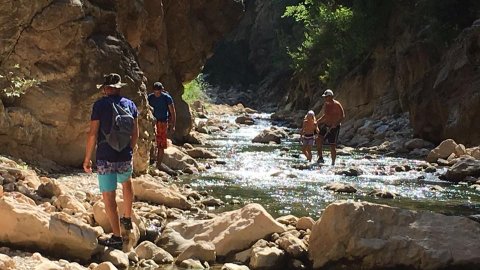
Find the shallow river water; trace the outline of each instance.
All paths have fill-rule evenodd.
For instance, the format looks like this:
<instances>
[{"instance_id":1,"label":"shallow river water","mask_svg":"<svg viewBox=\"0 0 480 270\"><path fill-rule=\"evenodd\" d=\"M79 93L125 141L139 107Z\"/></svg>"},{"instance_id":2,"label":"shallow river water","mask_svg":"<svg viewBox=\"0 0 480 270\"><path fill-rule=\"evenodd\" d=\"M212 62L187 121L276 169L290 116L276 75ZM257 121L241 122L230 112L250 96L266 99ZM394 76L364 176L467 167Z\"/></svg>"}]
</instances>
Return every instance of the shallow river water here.
<instances>
[{"instance_id":1,"label":"shallow river water","mask_svg":"<svg viewBox=\"0 0 480 270\"><path fill-rule=\"evenodd\" d=\"M480 213L480 192L461 184L455 185L439 180L438 175L446 169L440 169L433 173L426 173L413 170L406 172L395 172L394 165L408 165L414 169L424 161L401 158L377 156L373 160L371 155L356 153L350 156L338 156L335 167L328 165L320 166L312 162L307 170L294 169L295 165L308 163L301 153L299 141L286 140L279 145L252 144L251 140L261 131L272 125L265 115L257 115L256 125L250 126L242 125L240 129L217 133L211 136L206 147L220 156L227 163L223 165L212 165L211 169L199 175L182 177L180 183L188 183L198 190L207 190L212 195L228 203L216 211L222 211L239 208L245 203L254 202L262 204L274 217L290 214L318 218L322 210L331 202L341 199L363 200L411 209L425 209L452 215L467 215ZM356 194L336 194L323 188L329 182L339 182L352 184L358 190ZM374 189L387 190L401 195L394 199L378 199L367 194ZM349 177L335 174L335 171L357 167L365 172L357 177ZM330 164L329 151L324 152L326 164ZM233 122L236 117L224 117L223 120ZM431 190L435 186L443 187L442 191ZM239 205L230 204L235 200L241 201Z\"/></svg>"}]
</instances>

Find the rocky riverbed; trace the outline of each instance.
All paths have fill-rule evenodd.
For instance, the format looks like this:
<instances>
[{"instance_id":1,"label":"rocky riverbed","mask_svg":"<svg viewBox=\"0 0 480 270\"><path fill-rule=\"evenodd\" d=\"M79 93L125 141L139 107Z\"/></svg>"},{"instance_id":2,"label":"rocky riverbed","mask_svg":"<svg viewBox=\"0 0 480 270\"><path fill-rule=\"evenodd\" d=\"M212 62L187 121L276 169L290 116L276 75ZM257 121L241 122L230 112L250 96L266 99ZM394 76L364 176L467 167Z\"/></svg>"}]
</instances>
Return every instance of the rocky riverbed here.
<instances>
[{"instance_id":1,"label":"rocky riverbed","mask_svg":"<svg viewBox=\"0 0 480 270\"><path fill-rule=\"evenodd\" d=\"M154 269L309 269L346 267L363 269L397 267L431 269L480 266L480 224L473 220L479 204L478 195L480 171L479 147L468 148L449 139L435 148L429 143L418 139L402 137L404 154L414 156L411 152L417 149L427 149L421 153L428 161L382 157L393 149L388 147L342 147L339 165L318 167L304 161L294 152L298 144L294 130L263 124L271 122L255 111L241 106L216 106L197 103L194 108L198 117L191 141L206 145L185 144L181 147L169 146L165 162L178 176L172 176L158 169L134 178L134 226L122 251L107 249L99 245L97 239L111 232L98 189L96 176L73 171L66 174L48 174L8 157L0 157L0 243L0 269ZM419 185L399 177L415 175L417 181L427 178L422 184L430 192L440 194L440 200L433 208L417 207L411 191L420 189ZM312 208L312 212L283 208L277 211L278 205L292 198L300 199L297 208ZM237 148L223 145L219 149L211 146L229 138L237 143ZM276 192L264 192L257 183L264 178ZM265 160L272 160L277 169L264 172ZM309 177L312 184L302 191L296 188ZM250 141L242 141L248 129L255 127ZM393 132L385 138L399 138L404 135ZM270 152L285 155L281 158L269 157ZM442 214L442 201L449 210L447 215ZM117 201L122 209L122 195L118 192ZM465 208L447 206L456 201ZM330 194L326 197L314 197L313 193ZM272 200L253 200L264 195ZM227 173L234 177L214 179ZM375 131L379 128L375 122L371 128ZM381 189L369 184L376 181ZM247 144L255 148L244 151ZM313 208L318 202L325 206Z\"/></svg>"}]
</instances>

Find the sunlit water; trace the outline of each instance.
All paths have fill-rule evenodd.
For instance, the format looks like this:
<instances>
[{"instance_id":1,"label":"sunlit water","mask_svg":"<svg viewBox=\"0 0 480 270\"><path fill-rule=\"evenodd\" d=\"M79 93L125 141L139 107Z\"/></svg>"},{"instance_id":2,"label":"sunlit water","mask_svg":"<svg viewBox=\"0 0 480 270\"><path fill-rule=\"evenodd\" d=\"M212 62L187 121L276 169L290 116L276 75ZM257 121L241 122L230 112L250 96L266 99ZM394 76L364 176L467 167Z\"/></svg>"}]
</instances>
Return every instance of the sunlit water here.
<instances>
[{"instance_id":1,"label":"sunlit water","mask_svg":"<svg viewBox=\"0 0 480 270\"><path fill-rule=\"evenodd\" d=\"M422 161L380 156L374 159L366 159L366 154L356 153L352 156L338 156L335 168L329 165L319 166L313 162L307 170L294 169L296 164L307 164L306 159L301 154L299 142L287 139L279 145L252 144L251 140L260 132L272 125L265 115L257 115L256 126L243 126L239 129L213 134L206 147L220 156L220 159L226 161L226 165L212 165L211 169L199 175L181 177L181 183L188 183L200 190L207 190L214 196L226 201L227 205L214 211L223 211L238 208L249 202L261 203L274 217L290 214L318 218L322 210L331 202L341 199L362 200L413 209L425 209L452 215L466 215L480 213L480 192L463 185L455 185L438 179L438 174L443 172L441 168L435 173L426 173L413 170L399 173L394 171L394 165L408 165L415 169ZM339 182L353 184L358 190L356 194L336 194L323 188L328 182ZM367 194L374 189L381 189L397 193L401 196L394 199L378 199ZM357 177L350 177L334 174L341 169L348 169L355 166L362 169L365 173ZM432 191L431 188L436 185L443 187L444 191ZM330 164L329 151L324 152L326 164ZM227 121L234 122L235 117L223 117ZM242 201L239 205L229 204L234 200Z\"/></svg>"}]
</instances>

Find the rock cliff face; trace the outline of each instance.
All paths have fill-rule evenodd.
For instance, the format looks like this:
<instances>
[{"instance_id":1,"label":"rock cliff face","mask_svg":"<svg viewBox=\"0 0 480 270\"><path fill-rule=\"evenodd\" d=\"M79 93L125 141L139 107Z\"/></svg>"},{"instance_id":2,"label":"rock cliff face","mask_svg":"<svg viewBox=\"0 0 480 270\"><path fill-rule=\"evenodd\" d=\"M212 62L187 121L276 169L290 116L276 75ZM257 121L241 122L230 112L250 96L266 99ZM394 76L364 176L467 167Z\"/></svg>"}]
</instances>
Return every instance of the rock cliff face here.
<instances>
[{"instance_id":1,"label":"rock cliff face","mask_svg":"<svg viewBox=\"0 0 480 270\"><path fill-rule=\"evenodd\" d=\"M285 39L300 39L292 26L294 22L290 19L281 19L286 6L297 4L298 0L279 1L257 0L245 0L246 11L240 23L215 50L215 55L207 61L203 72L206 76L207 82L218 88L216 92L216 97L219 101L234 104L241 102L246 105L259 107L265 104L265 100L275 103L282 100L282 92L286 87L277 87L288 82L291 73L286 52L282 47ZM259 95L263 98L258 99Z\"/></svg>"},{"instance_id":2,"label":"rock cliff face","mask_svg":"<svg viewBox=\"0 0 480 270\"><path fill-rule=\"evenodd\" d=\"M437 143L450 137L464 144L471 145L480 143L480 126L476 120L480 117L479 103L480 99L479 76L475 71L479 57L480 24L474 24L466 29L454 40L448 40L443 43L433 42L424 36L430 31L427 24L422 30L412 26L405 18L411 13L411 7L399 4L393 13L388 26L387 36L362 62L340 81L334 89L345 108L348 119L358 119L364 117L381 118L385 116L408 113L415 136ZM305 94L300 91L290 90L286 108L305 109ZM308 95L309 107L319 111L322 105L322 88ZM445 43L451 44L445 48Z\"/></svg>"},{"instance_id":3,"label":"rock cliff face","mask_svg":"<svg viewBox=\"0 0 480 270\"><path fill-rule=\"evenodd\" d=\"M23 77L35 79L40 83L19 98L2 98L0 105L0 148L2 152L30 160L49 159L64 165L77 165L81 164L92 103L102 95L94 86L103 80L101 75L112 72L119 73L128 85L122 90L122 94L134 100L141 111L141 142L136 171L146 170L149 146L153 133L150 114L146 106L146 95L153 81L162 80L176 101L178 117L176 140L182 140L189 132L192 123L188 107L181 99L183 89L182 82L189 81L197 75L207 58L211 56L214 44L240 19L243 9L243 2L231 0L196 1L178 0L113 1L109 0L75 0L59 1L55 0L29 1L0 0L0 62L2 70L7 70L18 64Z\"/></svg>"},{"instance_id":4,"label":"rock cliff face","mask_svg":"<svg viewBox=\"0 0 480 270\"><path fill-rule=\"evenodd\" d=\"M333 87L338 99L342 102L346 110L347 118L353 120L369 117L377 119L408 113L415 135L436 143L450 137L464 144L471 145L480 143L480 127L477 120L480 116L479 107L480 92L477 68L480 48L480 22L472 24L475 18L469 15L459 16L466 8L475 10L473 2L457 2L462 6L447 16L458 30L464 29L462 33L453 39L434 41L430 39L432 35L443 35L442 30L434 29L428 20L419 19L422 23L414 24L412 18L426 15L421 13L413 16L416 7L414 2L396 2L388 24L385 38L376 45L365 58ZM290 79L293 73L288 67L288 61L279 61L280 50L285 50L283 43L278 43L287 39L301 41L302 37L294 37L296 24L287 22L280 17L286 6L299 1L277 3L272 1L252 0L247 8L247 13L239 27L219 48L217 56L221 55L223 50L233 57L227 59L214 57L207 62L206 71L213 84L227 89L231 87L244 91L235 101L244 101L245 97L253 96L255 100L279 102L278 112L283 110L290 116L292 111L301 111L313 109L317 112L321 109L323 102L321 95L325 89L316 78L312 78L312 85L303 85ZM233 61L239 52L250 55L247 62ZM242 81L233 75L254 79L247 80L247 85L241 86ZM433 7L442 8L441 3L432 1ZM218 80L218 74L229 80ZM214 69L223 65L223 70ZM260 32L266 36L259 37ZM237 72L229 72L235 68Z\"/></svg>"},{"instance_id":5,"label":"rock cliff face","mask_svg":"<svg viewBox=\"0 0 480 270\"><path fill-rule=\"evenodd\" d=\"M347 76L337 88L338 99L342 101L350 118L359 118L369 116L376 118L403 112L408 112L410 116L410 121L414 131L414 135L436 143L448 138L453 138L467 145L480 144L480 126L476 120L480 118L480 110L478 105L480 101L479 75L476 69L480 53L480 26L474 25L465 29L447 49L442 49L429 43L417 39L407 27L403 26L403 32L397 36L392 32L390 37L393 45L387 47L381 46L377 47L368 60ZM397 18L393 18L391 24L402 29L400 14ZM322 104L318 102L316 107Z\"/></svg>"}]
</instances>

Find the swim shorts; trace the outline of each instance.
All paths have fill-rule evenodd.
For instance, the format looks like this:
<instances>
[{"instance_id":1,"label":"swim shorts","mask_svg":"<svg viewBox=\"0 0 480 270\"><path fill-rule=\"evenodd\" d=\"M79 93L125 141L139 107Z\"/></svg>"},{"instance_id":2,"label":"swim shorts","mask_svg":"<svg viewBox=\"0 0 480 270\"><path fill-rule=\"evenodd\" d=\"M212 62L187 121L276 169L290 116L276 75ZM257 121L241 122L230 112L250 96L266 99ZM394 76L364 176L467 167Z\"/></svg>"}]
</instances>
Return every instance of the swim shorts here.
<instances>
[{"instance_id":1,"label":"swim shorts","mask_svg":"<svg viewBox=\"0 0 480 270\"><path fill-rule=\"evenodd\" d=\"M336 145L337 143L340 129L340 125L336 125L338 126L332 128L327 125L324 124L319 127L319 136L325 137L324 138L323 144L326 145Z\"/></svg>"},{"instance_id":2,"label":"swim shorts","mask_svg":"<svg viewBox=\"0 0 480 270\"><path fill-rule=\"evenodd\" d=\"M117 162L113 162L102 160L97 160L97 171L99 186L101 192L108 192L116 190L117 186L117 183L123 183L129 180L132 174L132 161Z\"/></svg>"},{"instance_id":3,"label":"swim shorts","mask_svg":"<svg viewBox=\"0 0 480 270\"><path fill-rule=\"evenodd\" d=\"M167 147L167 138L168 122L165 122L157 121L155 126L156 128L156 138L157 148L162 149L166 149Z\"/></svg>"},{"instance_id":4,"label":"swim shorts","mask_svg":"<svg viewBox=\"0 0 480 270\"><path fill-rule=\"evenodd\" d=\"M302 144L304 145L313 146L315 142L315 135L313 134L305 134L302 139Z\"/></svg>"}]
</instances>

